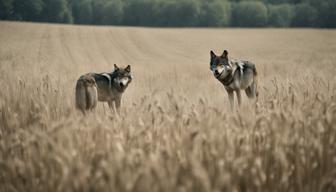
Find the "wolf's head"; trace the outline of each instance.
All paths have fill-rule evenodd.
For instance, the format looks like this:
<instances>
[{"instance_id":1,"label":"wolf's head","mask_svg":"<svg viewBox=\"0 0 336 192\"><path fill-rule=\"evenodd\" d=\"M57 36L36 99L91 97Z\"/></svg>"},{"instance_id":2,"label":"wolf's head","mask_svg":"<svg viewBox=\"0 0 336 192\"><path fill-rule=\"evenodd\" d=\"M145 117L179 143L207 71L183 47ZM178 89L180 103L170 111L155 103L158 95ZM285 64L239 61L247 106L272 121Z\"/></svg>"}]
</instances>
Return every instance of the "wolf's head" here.
<instances>
[{"instance_id":1,"label":"wolf's head","mask_svg":"<svg viewBox=\"0 0 336 192\"><path fill-rule=\"evenodd\" d=\"M225 49L223 53L221 56L217 56L213 51L210 51L210 69L213 73L216 78L218 79L226 77L228 74L232 73L233 68L232 67L231 63L229 61L228 55L228 51L226 50Z\"/></svg>"},{"instance_id":2,"label":"wolf's head","mask_svg":"<svg viewBox=\"0 0 336 192\"><path fill-rule=\"evenodd\" d=\"M129 64L126 68L119 68L115 63L114 65L114 71L113 71L111 76L113 80L114 85L117 90L123 92L128 86L131 82L132 81L131 68Z\"/></svg>"}]
</instances>

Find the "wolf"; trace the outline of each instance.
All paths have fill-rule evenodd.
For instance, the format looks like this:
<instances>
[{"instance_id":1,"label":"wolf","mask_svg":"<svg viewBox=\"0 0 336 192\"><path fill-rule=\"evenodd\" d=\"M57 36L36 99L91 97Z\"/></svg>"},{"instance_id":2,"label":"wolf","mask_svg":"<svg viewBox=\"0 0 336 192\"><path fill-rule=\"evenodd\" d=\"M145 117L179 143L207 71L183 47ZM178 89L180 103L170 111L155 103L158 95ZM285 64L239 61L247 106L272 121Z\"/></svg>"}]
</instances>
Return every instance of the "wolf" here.
<instances>
[{"instance_id":1,"label":"wolf","mask_svg":"<svg viewBox=\"0 0 336 192\"><path fill-rule=\"evenodd\" d=\"M238 105L241 106L242 101L241 94L241 90L245 90L247 97L251 99L257 99L258 95L258 86L257 71L255 66L252 62L243 60L239 60L229 59L227 50L224 50L223 55L217 56L211 49L210 54L210 68L215 78L223 84L228 94L229 99L231 108L232 110L234 107L234 92L236 92L237 97L238 101Z\"/></svg>"},{"instance_id":2,"label":"wolf","mask_svg":"<svg viewBox=\"0 0 336 192\"><path fill-rule=\"evenodd\" d=\"M98 101L103 102L107 102L112 111L115 106L116 111L120 114L121 102L122 96L128 86L132 81L133 78L131 74L131 67L129 64L128 66L124 68L119 68L115 63L114 65L114 69L112 72L106 73L92 73L86 74L89 76L93 78L94 78L97 87L98 97Z\"/></svg>"},{"instance_id":3,"label":"wolf","mask_svg":"<svg viewBox=\"0 0 336 192\"><path fill-rule=\"evenodd\" d=\"M76 91L75 95L76 103L76 107L82 111L85 115L85 112L89 110L93 110L96 106L98 101L98 94L96 82L94 78L92 76L88 75L83 75L77 80L76 87Z\"/></svg>"}]
</instances>

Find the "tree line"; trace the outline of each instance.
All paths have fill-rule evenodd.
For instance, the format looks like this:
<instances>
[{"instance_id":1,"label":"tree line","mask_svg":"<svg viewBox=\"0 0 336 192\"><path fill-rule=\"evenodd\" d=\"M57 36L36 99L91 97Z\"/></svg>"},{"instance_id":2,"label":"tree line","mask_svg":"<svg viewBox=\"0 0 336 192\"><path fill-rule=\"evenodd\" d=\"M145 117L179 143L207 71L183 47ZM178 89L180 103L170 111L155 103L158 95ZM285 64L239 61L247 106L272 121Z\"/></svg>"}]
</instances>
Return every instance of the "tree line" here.
<instances>
[{"instance_id":1,"label":"tree line","mask_svg":"<svg viewBox=\"0 0 336 192\"><path fill-rule=\"evenodd\" d=\"M60 23L90 24L97 25L116 25L139 26L176 27L313 27L332 28L336 27L336 0L324 0L322 1L310 0L225 0L0 0L0 20L30 21Z\"/></svg>"}]
</instances>

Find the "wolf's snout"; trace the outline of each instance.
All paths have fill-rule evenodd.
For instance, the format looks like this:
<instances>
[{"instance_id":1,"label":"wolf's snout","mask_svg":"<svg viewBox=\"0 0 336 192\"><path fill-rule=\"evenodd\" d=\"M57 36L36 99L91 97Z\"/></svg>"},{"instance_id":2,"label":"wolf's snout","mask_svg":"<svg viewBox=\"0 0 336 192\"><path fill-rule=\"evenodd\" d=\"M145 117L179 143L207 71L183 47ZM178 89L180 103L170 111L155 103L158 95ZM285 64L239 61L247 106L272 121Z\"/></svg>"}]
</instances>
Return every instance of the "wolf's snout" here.
<instances>
[{"instance_id":1,"label":"wolf's snout","mask_svg":"<svg viewBox=\"0 0 336 192\"><path fill-rule=\"evenodd\" d=\"M215 75L219 75L219 71L217 69L214 71Z\"/></svg>"},{"instance_id":2,"label":"wolf's snout","mask_svg":"<svg viewBox=\"0 0 336 192\"><path fill-rule=\"evenodd\" d=\"M124 86L125 85L121 82L120 81L119 85L122 89Z\"/></svg>"}]
</instances>

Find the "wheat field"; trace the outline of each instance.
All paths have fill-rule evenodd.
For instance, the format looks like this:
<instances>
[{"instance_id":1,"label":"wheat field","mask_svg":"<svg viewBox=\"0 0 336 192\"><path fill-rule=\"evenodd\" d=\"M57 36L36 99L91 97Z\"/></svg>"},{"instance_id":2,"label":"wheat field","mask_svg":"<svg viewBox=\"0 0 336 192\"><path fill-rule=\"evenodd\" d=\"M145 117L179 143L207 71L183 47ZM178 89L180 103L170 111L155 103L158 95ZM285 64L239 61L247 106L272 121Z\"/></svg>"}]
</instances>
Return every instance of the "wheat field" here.
<instances>
[{"instance_id":1,"label":"wheat field","mask_svg":"<svg viewBox=\"0 0 336 192\"><path fill-rule=\"evenodd\" d=\"M298 29L216 29L103 27L0 22L0 192L93 191L137 191L141 192L156 191L192 191L263 192L278 191L298 192L336 191L336 30ZM74 90L76 81L80 75L90 72L111 72L115 63L121 66L131 65L134 78L124 95L121 116L115 116L105 104L99 103L96 111L84 116L74 108ZM209 51L213 50L219 54L227 48L231 57L251 60L256 64L259 77L259 98L257 103L249 101L243 95L243 106L231 111L224 87L214 78L209 69Z\"/></svg>"}]
</instances>

